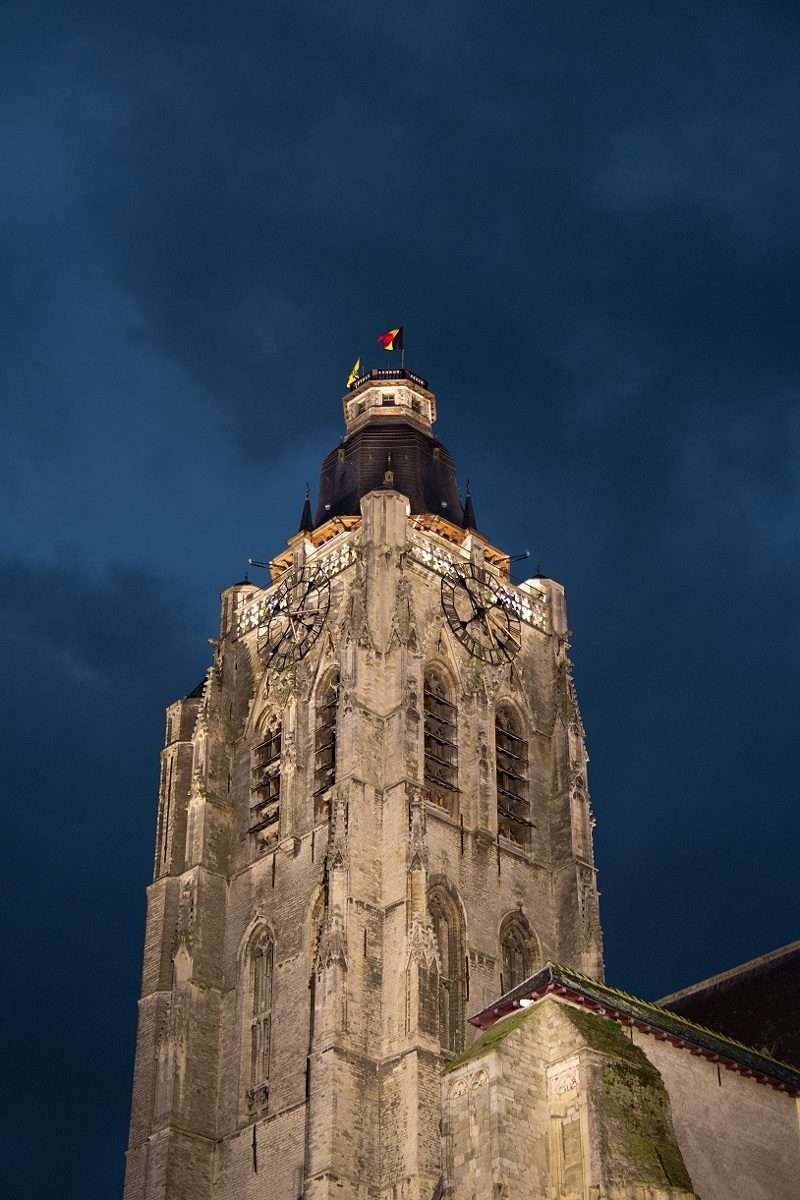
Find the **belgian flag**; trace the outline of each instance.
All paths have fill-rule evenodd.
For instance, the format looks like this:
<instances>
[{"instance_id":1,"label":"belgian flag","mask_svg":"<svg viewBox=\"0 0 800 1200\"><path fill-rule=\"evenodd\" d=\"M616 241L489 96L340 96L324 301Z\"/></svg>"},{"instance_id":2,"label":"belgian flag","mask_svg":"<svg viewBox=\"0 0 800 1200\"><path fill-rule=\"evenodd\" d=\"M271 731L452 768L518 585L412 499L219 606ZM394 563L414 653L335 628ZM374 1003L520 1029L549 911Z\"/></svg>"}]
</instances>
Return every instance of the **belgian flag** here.
<instances>
[{"instance_id":1,"label":"belgian flag","mask_svg":"<svg viewBox=\"0 0 800 1200\"><path fill-rule=\"evenodd\" d=\"M388 351L399 350L403 350L403 343L404 325L388 331L380 335L376 340Z\"/></svg>"}]
</instances>

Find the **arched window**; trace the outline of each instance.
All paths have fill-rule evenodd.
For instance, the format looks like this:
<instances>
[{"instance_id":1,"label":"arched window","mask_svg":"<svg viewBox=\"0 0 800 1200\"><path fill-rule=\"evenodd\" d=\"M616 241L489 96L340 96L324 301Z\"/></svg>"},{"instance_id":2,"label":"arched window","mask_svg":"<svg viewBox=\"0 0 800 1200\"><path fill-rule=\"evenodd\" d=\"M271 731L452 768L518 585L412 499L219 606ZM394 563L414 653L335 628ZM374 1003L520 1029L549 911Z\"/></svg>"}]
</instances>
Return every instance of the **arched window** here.
<instances>
[{"instance_id":1,"label":"arched window","mask_svg":"<svg viewBox=\"0 0 800 1200\"><path fill-rule=\"evenodd\" d=\"M441 970L438 981L438 1034L442 1050L459 1051L463 1045L465 973L464 940L463 922L459 906L443 885L439 884L429 889L428 906L440 956Z\"/></svg>"},{"instance_id":2,"label":"arched window","mask_svg":"<svg viewBox=\"0 0 800 1200\"><path fill-rule=\"evenodd\" d=\"M271 1021L274 945L270 932L261 928L252 936L247 957L247 998L249 1022L249 1084L248 1097L252 1106L259 1107L266 1103L268 1092L271 1040Z\"/></svg>"},{"instance_id":3,"label":"arched window","mask_svg":"<svg viewBox=\"0 0 800 1200\"><path fill-rule=\"evenodd\" d=\"M280 773L282 736L281 721L274 717L267 725L264 740L253 748L251 758L251 797L249 833L255 839L258 851L263 852L274 847L279 839L281 777Z\"/></svg>"},{"instance_id":4,"label":"arched window","mask_svg":"<svg viewBox=\"0 0 800 1200\"><path fill-rule=\"evenodd\" d=\"M457 782L457 711L449 685L443 672L434 666L425 671L424 682L424 780L427 800L444 810L455 812L458 791Z\"/></svg>"},{"instance_id":5,"label":"arched window","mask_svg":"<svg viewBox=\"0 0 800 1200\"><path fill-rule=\"evenodd\" d=\"M529 816L528 779L529 764L528 757L528 745L519 716L510 705L502 705L497 709L495 722L496 789L497 793L498 835L523 848L529 845L529 831L532 826Z\"/></svg>"},{"instance_id":6,"label":"arched window","mask_svg":"<svg viewBox=\"0 0 800 1200\"><path fill-rule=\"evenodd\" d=\"M315 804L318 810L324 794L334 783L336 775L336 731L339 685L339 672L331 672L318 691L317 697L315 739Z\"/></svg>"},{"instance_id":7,"label":"arched window","mask_svg":"<svg viewBox=\"0 0 800 1200\"><path fill-rule=\"evenodd\" d=\"M534 939L525 920L516 913L505 918L501 926L500 934L501 962L501 993L507 992L526 980L535 970L537 965L537 957L534 947Z\"/></svg>"}]
</instances>

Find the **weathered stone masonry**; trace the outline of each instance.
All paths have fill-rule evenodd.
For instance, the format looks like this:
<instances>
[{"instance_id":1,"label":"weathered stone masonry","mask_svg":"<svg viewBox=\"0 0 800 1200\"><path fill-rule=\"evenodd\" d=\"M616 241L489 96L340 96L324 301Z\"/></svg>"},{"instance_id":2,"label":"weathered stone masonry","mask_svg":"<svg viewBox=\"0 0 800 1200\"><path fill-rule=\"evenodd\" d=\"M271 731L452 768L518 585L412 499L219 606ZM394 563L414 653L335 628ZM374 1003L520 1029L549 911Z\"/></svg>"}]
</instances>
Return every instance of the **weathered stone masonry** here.
<instances>
[{"instance_id":1,"label":"weathered stone masonry","mask_svg":"<svg viewBox=\"0 0 800 1200\"><path fill-rule=\"evenodd\" d=\"M421 381L403 372L390 385L365 379L345 399L346 449L326 463L327 510L315 527L304 511L303 528L274 563L270 590L243 581L223 593L220 635L203 688L168 709L153 882L150 891L125 1200L356 1197L429 1200L442 1172L441 1071L475 1035L465 1018L548 960L563 961L601 978L602 964L583 733L571 679L563 588L545 577L510 585L507 558L473 528L456 523L451 489L449 517L416 494L414 455L424 455L425 486L434 494L448 463L430 430L436 403ZM290 591L287 643L294 652L292 623L318 621L299 654L277 666L269 643L271 604L286 579L321 581L327 608L306 617L300 584ZM443 583L468 570L492 582L495 609L475 616L487 658L461 639L462 625L443 608ZM507 627L515 631L501 662L490 660ZM396 427L414 432L391 457Z\"/></svg>"}]
</instances>

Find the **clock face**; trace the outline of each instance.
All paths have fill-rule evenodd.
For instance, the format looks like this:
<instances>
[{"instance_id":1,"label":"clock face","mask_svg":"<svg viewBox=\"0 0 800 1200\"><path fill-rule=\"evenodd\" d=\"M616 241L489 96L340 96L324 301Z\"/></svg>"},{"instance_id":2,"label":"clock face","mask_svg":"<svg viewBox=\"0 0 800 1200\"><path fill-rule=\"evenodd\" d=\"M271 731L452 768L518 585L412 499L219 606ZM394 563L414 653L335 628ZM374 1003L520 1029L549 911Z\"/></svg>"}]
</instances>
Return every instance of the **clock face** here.
<instances>
[{"instance_id":1,"label":"clock face","mask_svg":"<svg viewBox=\"0 0 800 1200\"><path fill-rule=\"evenodd\" d=\"M285 578L268 604L265 617L258 629L257 646L259 655L266 666L281 669L303 657L311 647L321 632L330 604L330 584L328 579L317 570L304 566L301 570L293 571Z\"/></svg>"},{"instance_id":2,"label":"clock face","mask_svg":"<svg viewBox=\"0 0 800 1200\"><path fill-rule=\"evenodd\" d=\"M508 600L491 574L483 568L467 563L454 566L442 581L442 605L452 631L461 643L474 655L490 663L497 665L511 661L520 649L521 642L519 618L510 606Z\"/></svg>"}]
</instances>

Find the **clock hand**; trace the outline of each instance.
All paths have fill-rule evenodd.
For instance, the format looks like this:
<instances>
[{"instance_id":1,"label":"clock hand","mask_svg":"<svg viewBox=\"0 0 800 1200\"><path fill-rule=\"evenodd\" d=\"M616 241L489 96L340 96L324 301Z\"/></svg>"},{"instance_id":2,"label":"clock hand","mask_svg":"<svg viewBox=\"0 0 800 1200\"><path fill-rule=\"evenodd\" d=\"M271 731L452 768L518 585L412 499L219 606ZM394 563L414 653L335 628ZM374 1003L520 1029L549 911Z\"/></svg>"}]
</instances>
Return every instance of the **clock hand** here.
<instances>
[{"instance_id":1,"label":"clock hand","mask_svg":"<svg viewBox=\"0 0 800 1200\"><path fill-rule=\"evenodd\" d=\"M486 615L489 620L495 622L497 628L502 631L506 638L507 638L519 647L520 643L518 639L514 635L509 627L504 625L499 619L494 610L489 610Z\"/></svg>"}]
</instances>

